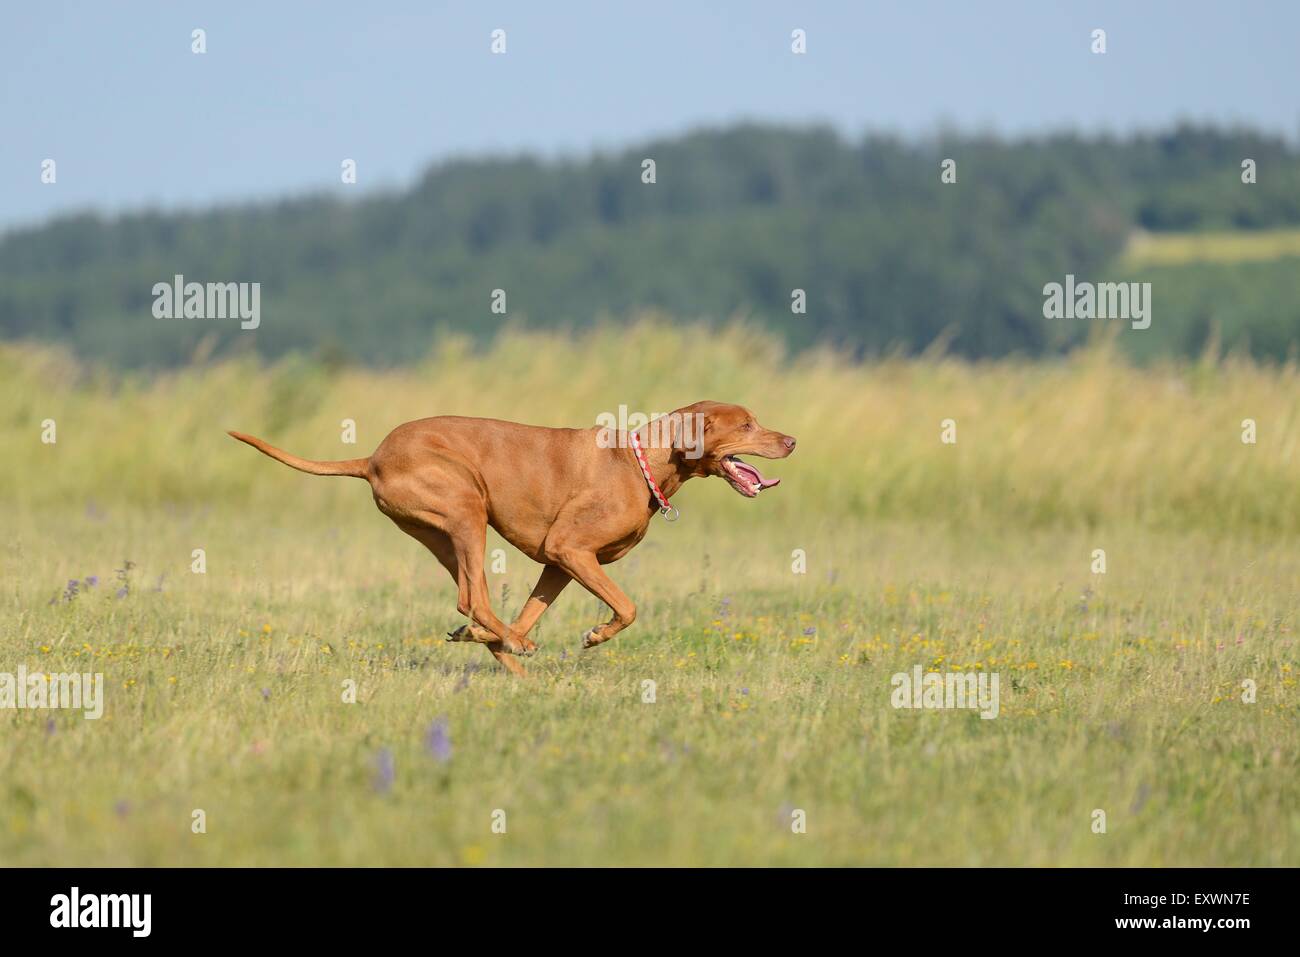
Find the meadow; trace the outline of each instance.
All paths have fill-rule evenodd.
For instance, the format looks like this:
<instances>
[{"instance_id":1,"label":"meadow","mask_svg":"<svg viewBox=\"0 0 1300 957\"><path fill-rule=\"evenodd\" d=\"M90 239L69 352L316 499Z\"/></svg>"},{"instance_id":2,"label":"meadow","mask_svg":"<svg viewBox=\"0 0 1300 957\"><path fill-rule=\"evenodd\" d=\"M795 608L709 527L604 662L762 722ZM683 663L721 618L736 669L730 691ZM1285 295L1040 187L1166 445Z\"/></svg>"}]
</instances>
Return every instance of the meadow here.
<instances>
[{"instance_id":1,"label":"meadow","mask_svg":"<svg viewBox=\"0 0 1300 957\"><path fill-rule=\"evenodd\" d=\"M1263 229L1253 230L1212 231L1152 234L1139 232L1129 241L1120 264L1130 268L1152 266L1175 266L1202 263L1216 264L1284 260L1300 256L1300 229Z\"/></svg>"},{"instance_id":2,"label":"meadow","mask_svg":"<svg viewBox=\"0 0 1300 957\"><path fill-rule=\"evenodd\" d=\"M852 365L825 351L793 357L744 324L706 331L647 319L574 337L510 329L485 350L448 338L425 360L381 372L310 361L205 360L168 374L116 373L37 345L0 347L4 614L0 671L103 672L106 714L96 722L71 711L0 710L0 864L359 865L1296 865L1300 860L1296 639L1300 592L1300 368L1225 357L1133 368L1108 339L1057 361L963 362L937 354ZM366 455L393 425L428 414L475 414L552 425L592 425L598 412L665 411L704 397L739 402L800 441L797 454L767 469L784 484L748 502L719 482L691 482L678 497L682 521L662 524L609 573L639 605L638 621L606 646L582 653L580 636L605 610L573 585L541 621L527 681L507 676L482 649L442 640L459 621L452 583L427 553L377 513L362 482L299 475L226 437L228 427L250 432L306 457ZM920 664L925 670L997 672L1002 692L998 717L891 707L891 676ZM498 612L517 612L539 569L494 537L506 566L489 577ZM341 442L344 419L356 422L357 445Z\"/></svg>"}]
</instances>

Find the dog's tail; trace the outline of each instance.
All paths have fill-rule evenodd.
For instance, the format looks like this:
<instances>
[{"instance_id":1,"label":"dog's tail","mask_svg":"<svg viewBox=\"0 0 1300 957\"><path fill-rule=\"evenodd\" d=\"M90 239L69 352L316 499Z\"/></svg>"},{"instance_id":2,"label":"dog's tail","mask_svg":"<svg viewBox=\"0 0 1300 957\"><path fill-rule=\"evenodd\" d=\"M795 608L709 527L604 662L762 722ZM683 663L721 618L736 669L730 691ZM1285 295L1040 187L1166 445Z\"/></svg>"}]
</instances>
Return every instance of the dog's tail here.
<instances>
[{"instance_id":1,"label":"dog's tail","mask_svg":"<svg viewBox=\"0 0 1300 957\"><path fill-rule=\"evenodd\" d=\"M300 471L315 475L332 476L348 476L368 479L369 458L334 461L316 461L300 458L275 447L253 436L233 431L228 431L232 437L253 447L272 458Z\"/></svg>"}]
</instances>

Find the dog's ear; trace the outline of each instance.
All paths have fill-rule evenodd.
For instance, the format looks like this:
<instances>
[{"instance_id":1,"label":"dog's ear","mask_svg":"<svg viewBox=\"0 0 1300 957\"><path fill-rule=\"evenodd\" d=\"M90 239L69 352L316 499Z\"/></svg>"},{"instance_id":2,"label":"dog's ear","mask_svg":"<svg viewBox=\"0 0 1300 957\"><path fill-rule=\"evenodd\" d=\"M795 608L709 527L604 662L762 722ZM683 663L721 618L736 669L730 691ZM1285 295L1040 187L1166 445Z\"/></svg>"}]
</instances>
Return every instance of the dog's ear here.
<instances>
[{"instance_id":1,"label":"dog's ear","mask_svg":"<svg viewBox=\"0 0 1300 957\"><path fill-rule=\"evenodd\" d=\"M688 409L674 414L673 421L674 435L673 448L684 453L688 459L697 459L705 454L709 434L711 427L709 414Z\"/></svg>"},{"instance_id":2,"label":"dog's ear","mask_svg":"<svg viewBox=\"0 0 1300 957\"><path fill-rule=\"evenodd\" d=\"M684 434L681 416L676 413L670 413L667 417L667 439L669 447L676 451L681 451Z\"/></svg>"},{"instance_id":3,"label":"dog's ear","mask_svg":"<svg viewBox=\"0 0 1300 957\"><path fill-rule=\"evenodd\" d=\"M681 413L676 412L666 414L655 420L656 427L654 437L661 445L676 451L682 449L683 443L687 437L684 432Z\"/></svg>"},{"instance_id":4,"label":"dog's ear","mask_svg":"<svg viewBox=\"0 0 1300 957\"><path fill-rule=\"evenodd\" d=\"M684 438L679 414L675 412L656 416L638 431L643 437L643 443L648 447L676 450L681 448Z\"/></svg>"}]
</instances>

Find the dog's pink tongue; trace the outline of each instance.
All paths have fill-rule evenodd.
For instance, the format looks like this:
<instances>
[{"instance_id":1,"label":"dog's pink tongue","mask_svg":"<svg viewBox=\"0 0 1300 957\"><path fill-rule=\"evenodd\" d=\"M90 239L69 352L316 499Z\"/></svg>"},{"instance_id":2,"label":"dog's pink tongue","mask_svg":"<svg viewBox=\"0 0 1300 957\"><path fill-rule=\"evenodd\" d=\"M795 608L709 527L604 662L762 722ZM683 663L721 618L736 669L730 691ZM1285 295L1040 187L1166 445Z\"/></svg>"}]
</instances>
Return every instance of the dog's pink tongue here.
<instances>
[{"instance_id":1,"label":"dog's pink tongue","mask_svg":"<svg viewBox=\"0 0 1300 957\"><path fill-rule=\"evenodd\" d=\"M768 479L764 478L757 468L745 462L735 461L736 467L750 476L753 483L757 485L760 489L764 489L772 487L780 483L780 478Z\"/></svg>"}]
</instances>

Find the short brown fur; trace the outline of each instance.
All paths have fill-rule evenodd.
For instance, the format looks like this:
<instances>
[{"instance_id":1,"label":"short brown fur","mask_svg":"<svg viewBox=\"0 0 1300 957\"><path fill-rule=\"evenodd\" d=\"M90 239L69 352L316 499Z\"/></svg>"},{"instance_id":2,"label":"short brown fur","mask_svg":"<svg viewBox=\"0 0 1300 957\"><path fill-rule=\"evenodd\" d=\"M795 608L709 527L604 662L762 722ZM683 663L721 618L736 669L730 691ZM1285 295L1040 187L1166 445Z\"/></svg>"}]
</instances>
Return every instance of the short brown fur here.
<instances>
[{"instance_id":1,"label":"short brown fur","mask_svg":"<svg viewBox=\"0 0 1300 957\"><path fill-rule=\"evenodd\" d=\"M644 538L657 507L625 435L596 429L544 428L491 419L444 416L411 421L394 429L368 459L321 462L299 458L237 431L229 434L293 468L312 474L361 477L369 482L377 507L404 531L426 546L457 582L457 610L472 620L449 635L452 640L481 642L509 671L522 676L525 670L511 655L531 655L537 648L527 635L569 582L575 579L610 608L614 617L584 634L584 649L605 642L635 621L636 607L600 567L620 558ZM652 475L666 497L671 498L689 478L723 476L740 494L751 495L722 463L725 456L745 454L783 459L795 448L794 438L762 427L742 406L705 401L676 410L675 417L700 416L703 422L702 455L674 429L671 440L652 445L648 438L661 432L654 422L637 430ZM491 609L484 564L488 525L527 556L545 566L529 599L513 624L504 624Z\"/></svg>"}]
</instances>

